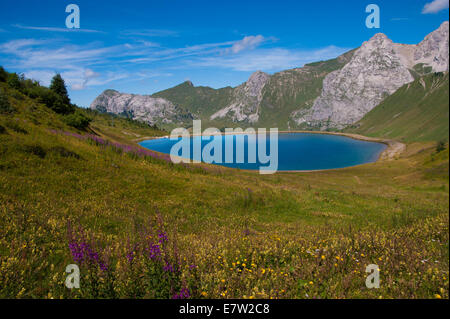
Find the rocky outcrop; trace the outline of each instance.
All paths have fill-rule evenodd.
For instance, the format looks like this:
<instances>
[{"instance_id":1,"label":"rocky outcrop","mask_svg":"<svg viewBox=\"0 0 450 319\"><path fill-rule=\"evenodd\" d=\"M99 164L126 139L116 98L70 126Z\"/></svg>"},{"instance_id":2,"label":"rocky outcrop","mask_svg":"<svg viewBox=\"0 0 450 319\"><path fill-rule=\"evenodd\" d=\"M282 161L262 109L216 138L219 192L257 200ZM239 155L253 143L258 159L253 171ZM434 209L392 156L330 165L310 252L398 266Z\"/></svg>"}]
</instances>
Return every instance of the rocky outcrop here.
<instances>
[{"instance_id":1,"label":"rocky outcrop","mask_svg":"<svg viewBox=\"0 0 450 319\"><path fill-rule=\"evenodd\" d=\"M210 119L213 120L228 117L234 122L241 122L245 121L249 123L254 123L258 122L261 101L263 96L262 92L270 77L269 75L261 71L257 71L251 75L248 81L235 88L233 91L232 103L224 108L211 115Z\"/></svg>"},{"instance_id":2,"label":"rocky outcrop","mask_svg":"<svg viewBox=\"0 0 450 319\"><path fill-rule=\"evenodd\" d=\"M171 102L162 98L156 98L146 95L140 95L121 93L114 90L106 90L92 102L90 108L105 112L119 114L123 114L133 118L153 125L161 123L163 124L180 123L187 119L192 118L191 116L179 108Z\"/></svg>"},{"instance_id":3,"label":"rocky outcrop","mask_svg":"<svg viewBox=\"0 0 450 319\"><path fill-rule=\"evenodd\" d=\"M440 28L426 36L424 40L417 45L414 51L414 65L421 63L425 65L430 66L434 72L443 72L449 70L449 22L447 21L440 26Z\"/></svg>"},{"instance_id":4,"label":"rocky outcrop","mask_svg":"<svg viewBox=\"0 0 450 319\"><path fill-rule=\"evenodd\" d=\"M324 78L322 93L315 101L311 109L307 110L299 110L292 113L291 118L298 125L305 124L310 127L322 129L341 129L360 120L365 114L402 86L414 80L411 70L420 64L422 69L427 66L432 72L448 71L448 39L449 29L448 22L444 22L437 30L430 34L418 45L409 45L395 44L382 33L377 34L359 48L348 63L341 69L331 73Z\"/></svg>"}]
</instances>

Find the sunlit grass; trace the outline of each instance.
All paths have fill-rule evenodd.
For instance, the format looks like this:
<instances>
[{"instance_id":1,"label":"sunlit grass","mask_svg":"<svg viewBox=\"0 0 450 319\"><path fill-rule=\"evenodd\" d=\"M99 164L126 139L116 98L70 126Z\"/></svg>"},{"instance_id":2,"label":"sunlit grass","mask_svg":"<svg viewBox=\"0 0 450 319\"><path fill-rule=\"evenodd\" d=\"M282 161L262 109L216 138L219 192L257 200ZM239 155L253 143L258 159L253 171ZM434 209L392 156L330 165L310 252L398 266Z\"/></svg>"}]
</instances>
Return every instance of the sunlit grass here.
<instances>
[{"instance_id":1,"label":"sunlit grass","mask_svg":"<svg viewBox=\"0 0 450 319\"><path fill-rule=\"evenodd\" d=\"M131 138L123 138L122 128L110 126L100 138L108 141L108 145L61 132L84 133L72 131L54 115L37 104L32 112L27 99L15 102L20 111L13 115L0 115L0 125L6 129L0 133L0 297L67 298L121 297L162 298L182 297L205 298L449 298L448 148L437 154L433 143L409 144L404 156L394 161L385 161L346 169L311 173L281 173L270 176L207 165L174 165L164 160L117 149L113 143L128 144L131 150L138 147ZM81 289L68 290L64 285L66 265L78 262L81 270ZM365 267L369 264L378 264L381 272L381 289L367 289ZM81 263L69 244L85 242L98 256ZM148 249L160 244L160 257L151 259ZM164 231L168 242L159 243L158 235ZM69 235L74 232L83 238L75 239ZM166 262L177 269L170 271Z\"/></svg>"}]
</instances>

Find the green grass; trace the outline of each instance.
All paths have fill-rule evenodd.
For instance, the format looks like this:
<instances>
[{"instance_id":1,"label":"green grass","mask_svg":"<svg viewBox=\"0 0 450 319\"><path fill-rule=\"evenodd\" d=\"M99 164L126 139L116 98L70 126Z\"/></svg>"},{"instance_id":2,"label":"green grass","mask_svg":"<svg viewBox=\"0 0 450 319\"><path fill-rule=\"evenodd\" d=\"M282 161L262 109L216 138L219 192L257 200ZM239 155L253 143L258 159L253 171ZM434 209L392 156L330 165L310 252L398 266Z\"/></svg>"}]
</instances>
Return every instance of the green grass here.
<instances>
[{"instance_id":1,"label":"green grass","mask_svg":"<svg viewBox=\"0 0 450 319\"><path fill-rule=\"evenodd\" d=\"M385 137L409 142L418 141L437 141L439 140L448 141L449 133L449 77L448 73L434 73L415 80L415 81L402 87L365 115L363 119L350 128L344 131L375 137Z\"/></svg>"},{"instance_id":2,"label":"green grass","mask_svg":"<svg viewBox=\"0 0 450 319\"><path fill-rule=\"evenodd\" d=\"M65 298L119 297L168 298L185 286L194 298L429 298L449 296L448 216L449 210L448 148L436 154L435 142L409 143L406 151L400 158L346 169L309 173L282 173L266 175L201 164L184 167L151 158L136 157L113 148L51 131L82 133L66 125L60 115L0 83L7 90L8 98L17 111L0 117L0 186L0 297ZM64 287L65 267L74 262L68 244L68 221L83 228L85 235L108 265L108 271L103 272L94 264L81 264L81 290L70 290ZM93 118L90 130L111 141L135 145L135 138L165 133L132 121L103 114L87 114ZM149 261L144 250L150 239L143 235L162 228L168 233L169 243L164 249L164 256L172 262L179 260L181 268L172 274L163 270L160 264ZM373 262L381 268L381 289L371 291L365 287L365 267ZM136 244L136 258L131 264L126 257L132 244Z\"/></svg>"},{"instance_id":3,"label":"green grass","mask_svg":"<svg viewBox=\"0 0 450 319\"><path fill-rule=\"evenodd\" d=\"M169 133L155 126L149 126L148 124L136 121L129 118L119 116L112 114L108 114L102 113L88 109L83 110L87 117L92 119L90 126L90 130L101 136L109 138L111 140L123 143L127 143L144 139L147 137L151 137L168 135Z\"/></svg>"},{"instance_id":4,"label":"green grass","mask_svg":"<svg viewBox=\"0 0 450 319\"><path fill-rule=\"evenodd\" d=\"M154 94L155 97L161 97L181 106L193 114L203 119L207 119L208 118L217 111L227 106L230 101L232 89L231 87L227 87L219 89L215 89L208 87L199 86L195 87L192 83L187 81L177 86Z\"/></svg>"}]
</instances>

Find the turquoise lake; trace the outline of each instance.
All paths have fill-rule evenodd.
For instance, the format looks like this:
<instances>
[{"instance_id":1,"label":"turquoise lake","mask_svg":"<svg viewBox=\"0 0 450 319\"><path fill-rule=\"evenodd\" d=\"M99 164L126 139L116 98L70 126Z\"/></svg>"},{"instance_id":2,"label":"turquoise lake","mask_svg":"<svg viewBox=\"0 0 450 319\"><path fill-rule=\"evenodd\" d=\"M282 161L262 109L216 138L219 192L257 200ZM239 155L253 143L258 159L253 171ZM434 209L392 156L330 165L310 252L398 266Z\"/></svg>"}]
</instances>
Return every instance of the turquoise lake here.
<instances>
[{"instance_id":1,"label":"turquoise lake","mask_svg":"<svg viewBox=\"0 0 450 319\"><path fill-rule=\"evenodd\" d=\"M303 133L280 133L278 136L278 171L300 171L334 169L348 167L368 163L375 162L386 148L386 144L358 140L343 136L325 134ZM248 161L248 157L249 143L255 143L255 138L248 139L248 136L230 135L220 135L212 137L200 137L198 136L190 138L190 159L192 159L194 140L201 143L203 149L213 138L218 139L222 142L222 163L211 163L228 167L252 170L257 170L261 167L267 166L267 163L261 163L256 155L256 163L252 163ZM181 138L177 140L171 140L167 138L148 140L139 143L142 147L163 153L170 154L171 149ZM232 163L225 163L225 148L226 142L233 146L234 151ZM236 161L236 149L243 146L245 152L243 164ZM267 137L266 142L266 152L269 154L271 140ZM258 142L255 146L258 155ZM181 156L181 152L177 155Z\"/></svg>"}]
</instances>

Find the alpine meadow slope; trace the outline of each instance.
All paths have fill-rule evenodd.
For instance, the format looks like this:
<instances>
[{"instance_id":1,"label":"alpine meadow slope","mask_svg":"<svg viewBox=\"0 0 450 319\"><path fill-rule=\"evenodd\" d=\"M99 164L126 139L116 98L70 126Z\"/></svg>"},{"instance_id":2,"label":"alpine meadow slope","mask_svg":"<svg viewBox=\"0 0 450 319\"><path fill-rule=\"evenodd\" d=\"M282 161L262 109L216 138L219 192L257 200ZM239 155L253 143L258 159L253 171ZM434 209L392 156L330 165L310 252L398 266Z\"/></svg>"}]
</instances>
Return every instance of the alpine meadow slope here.
<instances>
[{"instance_id":1,"label":"alpine meadow slope","mask_svg":"<svg viewBox=\"0 0 450 319\"><path fill-rule=\"evenodd\" d=\"M74 109L90 119L88 126L80 129L66 123L67 115L56 112L25 85L39 86L19 79L18 86L11 86L0 79L0 298L223 298L274 298L449 298L448 145L436 151L435 143L408 143L406 152L395 159L338 170L306 173L284 173L265 175L206 164L176 165L163 156L140 148L134 140L139 137L167 134L147 125L112 115ZM80 266L82 290L65 288L66 266L74 263ZM368 264L377 264L381 270L381 285L379 289L366 289L366 269Z\"/></svg>"},{"instance_id":2,"label":"alpine meadow slope","mask_svg":"<svg viewBox=\"0 0 450 319\"><path fill-rule=\"evenodd\" d=\"M359 47L333 59L271 74L257 71L239 86L216 89L187 82L151 95L139 95L106 90L93 101L89 109L79 108L70 101L63 76L56 74L49 87L0 67L0 298L59 299L347 299L449 299L449 121L448 21L416 45L395 44L384 34L377 34ZM301 172L285 171L270 175L203 163L173 163L169 155L142 148L138 142L168 135L171 128L179 126L190 128L194 119L202 119L202 127L277 127L282 130L334 131L372 136L389 145L401 145L403 151L380 157L376 162L339 169ZM66 287L67 266L74 264L80 268L80 290ZM366 284L368 265L376 265L380 275L380 288L371 290ZM330 149L318 148L326 159Z\"/></svg>"}]
</instances>

